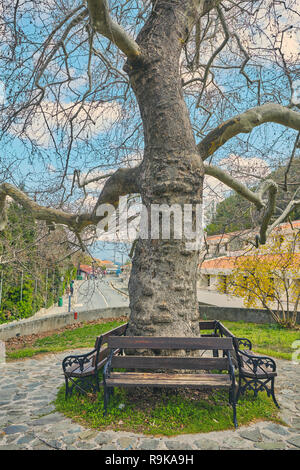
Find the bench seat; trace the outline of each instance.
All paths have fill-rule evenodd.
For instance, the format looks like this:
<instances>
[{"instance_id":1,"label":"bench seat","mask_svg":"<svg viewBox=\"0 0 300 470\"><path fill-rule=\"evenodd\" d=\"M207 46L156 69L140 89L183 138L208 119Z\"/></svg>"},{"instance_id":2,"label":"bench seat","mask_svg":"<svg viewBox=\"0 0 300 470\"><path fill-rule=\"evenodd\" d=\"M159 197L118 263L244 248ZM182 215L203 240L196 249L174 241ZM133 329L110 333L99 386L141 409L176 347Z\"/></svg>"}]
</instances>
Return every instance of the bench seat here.
<instances>
[{"instance_id":1,"label":"bench seat","mask_svg":"<svg viewBox=\"0 0 300 470\"><path fill-rule=\"evenodd\" d=\"M268 367L262 363L258 366L257 367L255 373L252 366L252 363L251 365L243 360L242 356L243 354L245 358L245 354L254 358L258 357L257 353L256 355L252 350L242 350L241 353L241 362L240 373L245 377L249 378L253 378L255 377L259 379L262 379L274 377L278 376L276 370L272 370ZM264 356L264 359L272 359L267 356Z\"/></svg>"},{"instance_id":2,"label":"bench seat","mask_svg":"<svg viewBox=\"0 0 300 470\"><path fill-rule=\"evenodd\" d=\"M66 390L66 397L70 396L74 387L75 387L82 392L86 391L81 387L79 382L88 378L96 379L96 388L98 392L103 384L99 382L98 371L101 370L108 360L109 349L106 345L107 341L110 336L120 336L125 335L128 323L122 325L104 333L96 338L94 349L86 354L72 355L65 357L62 363L63 373L65 378ZM120 351L116 348L115 352L116 356ZM69 387L69 380L73 384Z\"/></svg>"},{"instance_id":3,"label":"bench seat","mask_svg":"<svg viewBox=\"0 0 300 470\"><path fill-rule=\"evenodd\" d=\"M81 369L79 365L71 366L66 368L64 374L65 372L65 376L69 377L80 378L90 376L90 375L94 375L96 371L99 371L105 365L107 358L106 358L99 362L98 363L96 368L94 364L93 366L93 361L89 361L89 362L84 364L82 370Z\"/></svg>"},{"instance_id":4,"label":"bench seat","mask_svg":"<svg viewBox=\"0 0 300 470\"><path fill-rule=\"evenodd\" d=\"M275 396L275 387L274 382L277 375L275 361L271 357L258 355L252 351L252 342L247 338L241 338L234 336L219 320L214 320L210 321L200 321L199 323L200 331L209 329L214 331L212 336L232 338L234 347L233 363L238 370L238 390L236 400L237 402L240 395L245 393L246 390L253 390L256 397L259 391L266 391L268 396L271 396L275 405L280 408ZM216 356L218 355L218 351L216 351Z\"/></svg>"},{"instance_id":5,"label":"bench seat","mask_svg":"<svg viewBox=\"0 0 300 470\"><path fill-rule=\"evenodd\" d=\"M262 370L258 370L255 372L253 372L253 369L249 366L246 365L240 368L240 373L243 377L252 378L262 379L275 377L277 376L277 372L268 371L265 367L263 367L259 368Z\"/></svg>"},{"instance_id":6,"label":"bench seat","mask_svg":"<svg viewBox=\"0 0 300 470\"><path fill-rule=\"evenodd\" d=\"M231 388L231 377L227 374L176 374L154 373L128 372L124 373L112 372L110 376L106 381L107 387L114 386L130 387L141 386L149 386L153 387L157 386L162 387L186 387L199 388L203 389L212 387Z\"/></svg>"},{"instance_id":7,"label":"bench seat","mask_svg":"<svg viewBox=\"0 0 300 470\"><path fill-rule=\"evenodd\" d=\"M234 350L232 338L206 337L129 337L124 336L120 337L112 336L107 339L110 355L105 365L103 374L104 396L104 414L107 413L109 399L115 387L144 387L163 388L167 387L201 389L227 389L229 393L229 404L233 406L233 423L237 428L235 392L235 378L233 365L231 359L231 354ZM223 352L223 357L203 357L203 353L208 350ZM116 348L122 350L124 355L115 355ZM141 355L136 355L135 351L141 349ZM170 350L170 356L164 351Z\"/></svg>"}]
</instances>

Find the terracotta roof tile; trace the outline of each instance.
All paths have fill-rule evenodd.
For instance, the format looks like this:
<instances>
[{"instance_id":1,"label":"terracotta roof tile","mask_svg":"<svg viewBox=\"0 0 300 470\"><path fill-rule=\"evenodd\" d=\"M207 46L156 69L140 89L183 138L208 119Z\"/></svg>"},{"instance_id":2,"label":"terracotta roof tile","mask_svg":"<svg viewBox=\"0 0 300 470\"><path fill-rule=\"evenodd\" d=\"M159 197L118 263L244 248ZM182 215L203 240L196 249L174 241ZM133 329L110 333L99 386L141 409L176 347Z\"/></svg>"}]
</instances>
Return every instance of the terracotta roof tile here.
<instances>
[{"instance_id":1,"label":"terracotta roof tile","mask_svg":"<svg viewBox=\"0 0 300 470\"><path fill-rule=\"evenodd\" d=\"M207 237L207 241L216 240L224 240L224 241L238 235L245 235L250 233L254 233L258 231L257 229L246 229L248 230L243 230L239 231L231 232L220 234L212 235ZM274 228L274 231L279 231L287 229L291 229L291 224L289 223L284 223L277 226L279 227ZM295 220L297 221L292 221L292 224L293 228L300 228L300 220Z\"/></svg>"}]
</instances>

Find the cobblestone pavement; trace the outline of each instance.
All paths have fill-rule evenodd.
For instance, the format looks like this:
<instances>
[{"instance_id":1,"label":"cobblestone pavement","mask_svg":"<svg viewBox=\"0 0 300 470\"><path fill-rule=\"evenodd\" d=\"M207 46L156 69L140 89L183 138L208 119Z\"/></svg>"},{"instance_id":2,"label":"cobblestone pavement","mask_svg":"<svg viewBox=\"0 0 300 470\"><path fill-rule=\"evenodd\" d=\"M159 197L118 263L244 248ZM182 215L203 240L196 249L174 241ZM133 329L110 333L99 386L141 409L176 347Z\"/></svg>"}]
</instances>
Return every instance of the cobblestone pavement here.
<instances>
[{"instance_id":1,"label":"cobblestone pavement","mask_svg":"<svg viewBox=\"0 0 300 470\"><path fill-rule=\"evenodd\" d=\"M276 360L278 371L276 382L276 394L281 407L281 417L286 424L285 426L269 422L257 422L249 426L242 426L235 430L167 437L149 437L126 432L100 432L84 428L54 410L53 401L59 388L63 382L61 362L66 353L48 355L38 359L30 359L0 365L0 450L49 450L53 449L68 450L98 449L105 450L137 449L144 450L209 450L242 449L299 450L300 446L300 366L288 361Z\"/></svg>"}]
</instances>

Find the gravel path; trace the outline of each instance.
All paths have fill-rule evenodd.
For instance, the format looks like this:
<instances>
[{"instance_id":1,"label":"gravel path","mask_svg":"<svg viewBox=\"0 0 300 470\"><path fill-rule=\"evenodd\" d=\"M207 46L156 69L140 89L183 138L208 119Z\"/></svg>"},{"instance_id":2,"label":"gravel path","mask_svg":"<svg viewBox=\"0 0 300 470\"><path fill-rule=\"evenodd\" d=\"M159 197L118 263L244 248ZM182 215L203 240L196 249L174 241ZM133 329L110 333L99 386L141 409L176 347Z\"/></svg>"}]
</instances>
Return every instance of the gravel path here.
<instances>
[{"instance_id":1,"label":"gravel path","mask_svg":"<svg viewBox=\"0 0 300 470\"><path fill-rule=\"evenodd\" d=\"M285 426L269 422L258 422L249 426L242 426L235 430L167 437L152 438L127 432L101 432L87 429L54 411L54 407L51 403L56 397L57 390L63 382L61 363L67 352L59 354L51 354L38 359L29 359L0 365L0 450L48 450L52 449L69 450L97 449L108 450L136 449L145 450L210 450L241 449L300 450L300 366L291 362L277 359L278 376L276 380L276 395L281 406L281 417L287 425Z\"/></svg>"}]
</instances>

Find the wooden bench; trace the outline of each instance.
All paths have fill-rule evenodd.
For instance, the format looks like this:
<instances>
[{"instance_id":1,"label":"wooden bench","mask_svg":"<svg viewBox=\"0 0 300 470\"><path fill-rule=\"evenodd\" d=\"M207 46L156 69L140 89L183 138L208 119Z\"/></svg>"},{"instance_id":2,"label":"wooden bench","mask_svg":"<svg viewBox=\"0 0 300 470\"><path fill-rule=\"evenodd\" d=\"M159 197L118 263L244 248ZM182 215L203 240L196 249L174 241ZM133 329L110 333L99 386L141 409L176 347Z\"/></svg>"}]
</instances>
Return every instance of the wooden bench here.
<instances>
[{"instance_id":1,"label":"wooden bench","mask_svg":"<svg viewBox=\"0 0 300 470\"><path fill-rule=\"evenodd\" d=\"M209 389L225 388L229 389L229 401L233 409L233 419L235 427L237 427L235 392L235 380L234 369L231 359L231 354L234 350L231 338L217 338L155 337L117 337L109 336L108 341L108 346L110 353L108 360L104 367L103 379L104 391L104 411L106 415L110 395L115 387L183 387L201 389ZM202 353L206 350L220 350L224 353L224 357L209 358L205 357L195 357L161 356L157 355L158 351L166 350L197 350ZM146 350L154 350L155 355L144 356L130 355L116 355L117 350L129 350L134 351L139 349ZM198 371L194 373L176 373L180 370L184 371L189 370ZM125 372L112 372L116 368L125 369ZM227 372L225 373L208 373L215 370ZM165 369L171 371L166 374Z\"/></svg>"},{"instance_id":2,"label":"wooden bench","mask_svg":"<svg viewBox=\"0 0 300 470\"><path fill-rule=\"evenodd\" d=\"M99 376L98 372L102 369L106 362L110 351L106 345L107 341L110 336L120 336L125 335L128 323L126 323L101 335L96 338L94 349L86 354L76 355L70 355L64 358L62 365L66 388L66 398L71 394L74 387L75 387L84 392L86 391L80 386L80 382L91 378L95 378L97 391L99 391L102 384L99 381ZM72 384L71 388L69 385L69 380ZM118 351L115 352L117 355Z\"/></svg>"},{"instance_id":3,"label":"wooden bench","mask_svg":"<svg viewBox=\"0 0 300 470\"><path fill-rule=\"evenodd\" d=\"M237 402L240 396L240 395L245 393L246 390L252 390L256 398L259 391L266 391L268 396L271 396L276 406L280 408L275 396L275 378L277 375L275 362L271 357L255 354L252 350L252 342L247 338L241 338L234 336L220 321L214 320L212 321L203 321L199 322L200 331L202 330L213 329L214 333L211 334L212 336L232 338L233 342L234 350L233 358L232 359L233 363L238 370L238 388L236 400Z\"/></svg>"}]
</instances>

